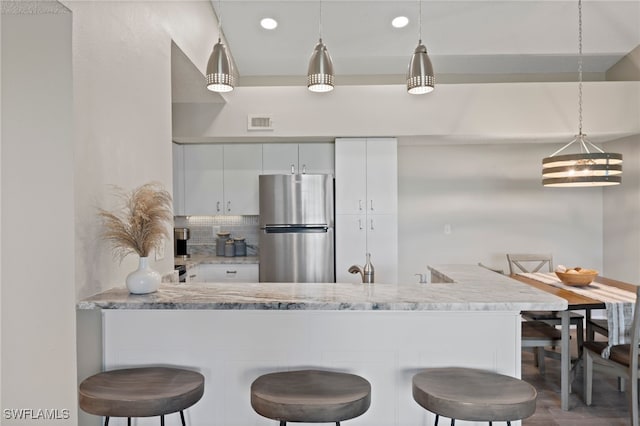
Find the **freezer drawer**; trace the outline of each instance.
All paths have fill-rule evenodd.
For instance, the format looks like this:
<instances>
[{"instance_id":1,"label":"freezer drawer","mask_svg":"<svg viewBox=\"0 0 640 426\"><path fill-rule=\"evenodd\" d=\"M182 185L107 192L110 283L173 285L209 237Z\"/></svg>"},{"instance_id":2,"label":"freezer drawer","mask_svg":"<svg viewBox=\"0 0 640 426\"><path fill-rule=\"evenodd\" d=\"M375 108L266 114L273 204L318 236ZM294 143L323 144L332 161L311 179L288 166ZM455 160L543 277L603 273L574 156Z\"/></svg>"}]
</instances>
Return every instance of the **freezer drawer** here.
<instances>
[{"instance_id":1,"label":"freezer drawer","mask_svg":"<svg viewBox=\"0 0 640 426\"><path fill-rule=\"evenodd\" d=\"M310 232L289 232L261 230L260 239L260 259L259 272L260 282L335 282L334 249L334 236L332 228L326 228L322 231Z\"/></svg>"}]
</instances>

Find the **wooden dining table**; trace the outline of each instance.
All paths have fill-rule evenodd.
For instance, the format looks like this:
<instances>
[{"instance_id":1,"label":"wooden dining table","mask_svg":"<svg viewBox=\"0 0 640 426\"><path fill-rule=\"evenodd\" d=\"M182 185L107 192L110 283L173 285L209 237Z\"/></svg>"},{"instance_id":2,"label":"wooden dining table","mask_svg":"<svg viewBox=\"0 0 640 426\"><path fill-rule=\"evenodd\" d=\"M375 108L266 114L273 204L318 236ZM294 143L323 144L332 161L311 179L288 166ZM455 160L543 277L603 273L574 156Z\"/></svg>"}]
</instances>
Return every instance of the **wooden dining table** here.
<instances>
[{"instance_id":1,"label":"wooden dining table","mask_svg":"<svg viewBox=\"0 0 640 426\"><path fill-rule=\"evenodd\" d=\"M569 410L569 396L572 382L574 377L573 368L577 368L580 362L580 358L572 365L570 350L570 312L577 310L585 310L585 321L588 323L591 319L591 311L594 309L605 309L606 305L603 301L592 298L561 288L548 284L521 275L513 274L511 278L567 300L568 304L567 310L559 312L561 319L561 380L561 408L566 411ZM598 283L634 292L637 286L635 285L616 280L598 276L595 281Z\"/></svg>"}]
</instances>

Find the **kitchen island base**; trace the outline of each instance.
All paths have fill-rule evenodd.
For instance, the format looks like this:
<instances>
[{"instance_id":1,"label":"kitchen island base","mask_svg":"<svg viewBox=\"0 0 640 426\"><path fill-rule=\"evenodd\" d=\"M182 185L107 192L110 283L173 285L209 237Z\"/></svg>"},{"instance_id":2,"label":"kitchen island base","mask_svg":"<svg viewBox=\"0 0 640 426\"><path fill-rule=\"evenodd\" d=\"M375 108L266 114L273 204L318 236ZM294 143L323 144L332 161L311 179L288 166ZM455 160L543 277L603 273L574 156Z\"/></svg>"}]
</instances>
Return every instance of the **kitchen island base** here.
<instances>
[{"instance_id":1,"label":"kitchen island base","mask_svg":"<svg viewBox=\"0 0 640 426\"><path fill-rule=\"evenodd\" d=\"M186 413L188 424L194 426L224 426L275 425L274 421L261 417L254 412L250 403L250 384L259 376L269 372L313 368L353 373L362 376L372 384L371 408L361 416L345 423L350 426L412 426L433 424L434 417L414 402L411 391L412 376L427 367L459 366L485 369L519 378L521 361L520 346L520 316L518 311L376 311L254 310L148 310L102 309L104 348L104 369L110 369L134 366L167 365L195 369L205 375L205 392L203 398ZM157 425L157 419L137 419L137 425ZM167 417L166 425L178 425L180 420ZM112 419L112 425L126 424L126 419ZM474 425L479 423L458 421L459 425Z\"/></svg>"}]
</instances>

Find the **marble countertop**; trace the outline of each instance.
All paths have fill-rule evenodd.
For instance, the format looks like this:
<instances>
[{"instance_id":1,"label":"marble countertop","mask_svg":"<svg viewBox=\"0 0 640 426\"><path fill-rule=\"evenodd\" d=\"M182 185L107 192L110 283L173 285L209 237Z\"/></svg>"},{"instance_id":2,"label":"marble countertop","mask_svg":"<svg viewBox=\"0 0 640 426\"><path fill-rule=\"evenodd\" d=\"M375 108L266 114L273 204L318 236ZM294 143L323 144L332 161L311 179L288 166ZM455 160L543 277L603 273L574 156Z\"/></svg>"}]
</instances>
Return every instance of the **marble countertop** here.
<instances>
[{"instance_id":1,"label":"marble countertop","mask_svg":"<svg viewBox=\"0 0 640 426\"><path fill-rule=\"evenodd\" d=\"M164 284L157 292L145 295L131 295L125 287L114 288L80 301L77 305L77 309L199 309L222 310L382 310L417 311L511 311L534 310L566 310L567 301L504 276L474 265L438 265L429 267L454 280L452 283L430 284L387 284L383 283L367 284L333 283L232 283Z\"/></svg>"}]
</instances>

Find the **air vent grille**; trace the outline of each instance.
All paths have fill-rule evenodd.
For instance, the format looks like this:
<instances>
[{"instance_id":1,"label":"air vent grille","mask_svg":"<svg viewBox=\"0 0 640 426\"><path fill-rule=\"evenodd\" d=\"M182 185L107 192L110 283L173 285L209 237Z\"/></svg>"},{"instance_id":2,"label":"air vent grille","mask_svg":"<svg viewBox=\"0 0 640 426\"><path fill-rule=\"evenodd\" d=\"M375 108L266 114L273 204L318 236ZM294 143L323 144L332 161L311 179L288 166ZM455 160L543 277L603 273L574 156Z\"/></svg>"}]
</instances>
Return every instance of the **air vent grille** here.
<instances>
[{"instance_id":1,"label":"air vent grille","mask_svg":"<svg viewBox=\"0 0 640 426\"><path fill-rule=\"evenodd\" d=\"M248 115L248 130L273 130L273 121L271 115L260 114L258 115Z\"/></svg>"}]
</instances>

